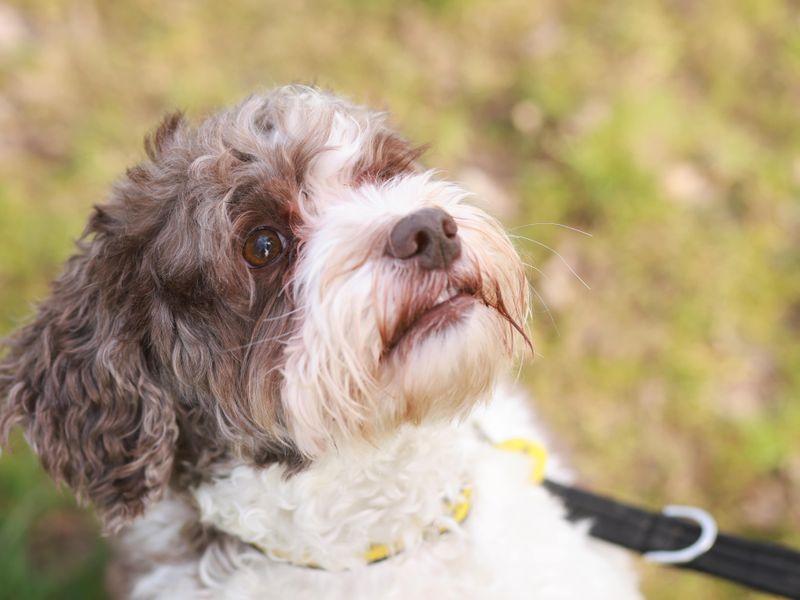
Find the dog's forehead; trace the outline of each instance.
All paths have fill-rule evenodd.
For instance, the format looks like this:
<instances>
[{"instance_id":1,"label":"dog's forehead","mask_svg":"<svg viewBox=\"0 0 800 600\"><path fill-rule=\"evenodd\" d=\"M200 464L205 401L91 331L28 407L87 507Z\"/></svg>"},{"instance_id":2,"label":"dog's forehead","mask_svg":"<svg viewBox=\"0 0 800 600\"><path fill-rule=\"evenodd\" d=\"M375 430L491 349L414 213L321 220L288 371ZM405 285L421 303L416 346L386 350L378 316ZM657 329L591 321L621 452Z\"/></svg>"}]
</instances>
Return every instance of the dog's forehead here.
<instances>
[{"instance_id":1,"label":"dog's forehead","mask_svg":"<svg viewBox=\"0 0 800 600\"><path fill-rule=\"evenodd\" d=\"M412 145L386 125L386 115L348 102L336 96L301 86L288 86L266 95L249 98L229 112L215 128L224 140L223 145L241 159L258 163L249 168L256 174L264 191L272 191L275 199L290 193L332 183L356 185L369 181L383 181L395 176L414 171L421 149Z\"/></svg>"}]
</instances>

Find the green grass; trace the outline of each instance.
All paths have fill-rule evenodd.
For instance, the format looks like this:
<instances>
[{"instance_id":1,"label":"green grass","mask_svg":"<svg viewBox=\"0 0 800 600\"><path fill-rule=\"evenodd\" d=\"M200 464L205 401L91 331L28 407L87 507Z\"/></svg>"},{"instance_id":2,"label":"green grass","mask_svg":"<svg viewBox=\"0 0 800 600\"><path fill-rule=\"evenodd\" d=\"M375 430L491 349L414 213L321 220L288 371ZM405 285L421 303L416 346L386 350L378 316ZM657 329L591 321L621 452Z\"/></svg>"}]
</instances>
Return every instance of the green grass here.
<instances>
[{"instance_id":1,"label":"green grass","mask_svg":"<svg viewBox=\"0 0 800 600\"><path fill-rule=\"evenodd\" d=\"M180 106L196 116L257 89L288 81L312 81L369 104L392 109L395 123L416 142L433 144L426 160L455 178L475 182L513 232L531 268L530 278L540 297L533 325L537 355L522 376L587 484L639 504L696 503L714 512L724 530L800 545L800 124L797 105L800 76L800 14L793 4L768 0L688 2L676 1L607 2L484 0L385 3L365 1L119 2L16 0L1 12L0 58L0 334L28 316L81 231L90 206L103 198L112 179L141 155L140 139L164 111ZM0 598L102 598L104 547L91 518L50 485L19 437L0 464ZM642 566L648 598L748 598L757 596L698 575ZM559 223L590 232L592 237L546 223ZM570 274L566 260L592 289Z\"/></svg>"}]
</instances>

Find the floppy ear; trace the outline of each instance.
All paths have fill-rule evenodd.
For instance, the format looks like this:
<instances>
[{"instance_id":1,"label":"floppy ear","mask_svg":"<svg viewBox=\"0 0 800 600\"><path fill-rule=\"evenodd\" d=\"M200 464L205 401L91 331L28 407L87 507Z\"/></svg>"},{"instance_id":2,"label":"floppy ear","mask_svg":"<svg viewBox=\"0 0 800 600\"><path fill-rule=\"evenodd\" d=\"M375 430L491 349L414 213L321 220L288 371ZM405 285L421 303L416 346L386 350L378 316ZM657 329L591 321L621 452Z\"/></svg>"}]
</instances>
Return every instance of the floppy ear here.
<instances>
[{"instance_id":1,"label":"floppy ear","mask_svg":"<svg viewBox=\"0 0 800 600\"><path fill-rule=\"evenodd\" d=\"M42 465L57 482L66 482L81 500L94 503L108 531L114 531L142 512L148 503L159 496L169 481L178 430L172 402L158 382L152 365L148 364L149 350L146 321L146 294L131 293L139 269L135 252L111 242L108 229L109 217L104 209L97 209L87 231L95 237L80 244L80 252L67 263L65 271L54 283L51 296L41 305L34 321L7 339L8 353L0 361L0 442L5 443L11 428L17 423L25 426L28 442L40 458Z\"/></svg>"}]
</instances>

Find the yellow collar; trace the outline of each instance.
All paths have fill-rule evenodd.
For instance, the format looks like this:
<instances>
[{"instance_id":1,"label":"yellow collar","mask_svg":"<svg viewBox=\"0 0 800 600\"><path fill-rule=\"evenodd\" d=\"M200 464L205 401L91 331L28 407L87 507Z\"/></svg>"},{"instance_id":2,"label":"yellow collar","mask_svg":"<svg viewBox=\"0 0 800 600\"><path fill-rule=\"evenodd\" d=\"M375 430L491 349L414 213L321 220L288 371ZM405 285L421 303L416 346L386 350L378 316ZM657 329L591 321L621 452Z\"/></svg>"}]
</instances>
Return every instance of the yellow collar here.
<instances>
[{"instance_id":1,"label":"yellow collar","mask_svg":"<svg viewBox=\"0 0 800 600\"><path fill-rule=\"evenodd\" d=\"M543 482L547 457L547 451L540 445L530 441L518 438L514 438L493 444L498 449L505 451L524 454L533 460L533 469L530 479L531 484L537 485ZM472 508L472 487L468 485L462 488L458 500L445 500L447 515L459 525L465 521ZM363 555L365 562L371 564L382 561L402 552L404 548L403 541L399 540L393 543L372 543ZM321 569L319 565L312 561L292 561L279 550L271 550L254 543L249 544L265 554L301 567ZM448 528L444 526L439 528L440 534L447 532Z\"/></svg>"},{"instance_id":2,"label":"yellow collar","mask_svg":"<svg viewBox=\"0 0 800 600\"><path fill-rule=\"evenodd\" d=\"M472 490L471 486L466 486L461 489L459 500L453 501L445 501L447 513L456 523L460 524L465 521L472 507ZM372 544L363 556L368 564L375 563L386 559L403 551L403 546L402 541L398 541L392 544ZM447 532L448 528L443 526L438 529L440 534Z\"/></svg>"},{"instance_id":3,"label":"yellow collar","mask_svg":"<svg viewBox=\"0 0 800 600\"><path fill-rule=\"evenodd\" d=\"M543 482L545 475L545 469L548 456L547 451L543 446L534 442L520 438L513 438L494 444L495 447L501 450L524 454L533 460L533 467L530 478L530 483L537 486Z\"/></svg>"},{"instance_id":4,"label":"yellow collar","mask_svg":"<svg viewBox=\"0 0 800 600\"><path fill-rule=\"evenodd\" d=\"M472 507L472 486L464 486L461 490L459 496L456 500L445 500L446 515L458 524L465 521ZM403 551L404 547L403 542L399 540L393 543L372 543L362 556L367 564L371 564L382 561ZM255 543L251 543L250 545L267 555L292 564L296 566L318 569L324 568L311 560L303 561L290 560L282 551L266 548ZM438 529L439 534L447 532L449 527L443 526Z\"/></svg>"}]
</instances>

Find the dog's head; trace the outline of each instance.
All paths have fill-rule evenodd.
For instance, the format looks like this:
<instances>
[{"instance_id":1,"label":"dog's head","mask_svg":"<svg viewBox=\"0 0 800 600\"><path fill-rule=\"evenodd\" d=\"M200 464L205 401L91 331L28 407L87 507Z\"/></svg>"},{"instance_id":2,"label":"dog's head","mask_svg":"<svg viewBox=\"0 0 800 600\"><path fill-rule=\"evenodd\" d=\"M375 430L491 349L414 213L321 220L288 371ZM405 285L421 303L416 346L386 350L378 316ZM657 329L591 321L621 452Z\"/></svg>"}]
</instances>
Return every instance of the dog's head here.
<instances>
[{"instance_id":1,"label":"dog's head","mask_svg":"<svg viewBox=\"0 0 800 600\"><path fill-rule=\"evenodd\" d=\"M130 170L116 183L108 203L95 209L82 241L32 323L12 336L0 369L0 436L4 439L14 423L25 424L28 440L51 475L97 505L109 529L116 529L138 513L174 479L232 455L258 463L280 460L295 467L354 439L374 441L403 422L454 418L467 412L523 341L528 289L519 258L498 224L479 209L464 203L465 191L420 169L417 150L385 126L383 117L310 88L293 86L250 98L192 128L179 115L168 117L146 143L148 159Z\"/></svg>"}]
</instances>

